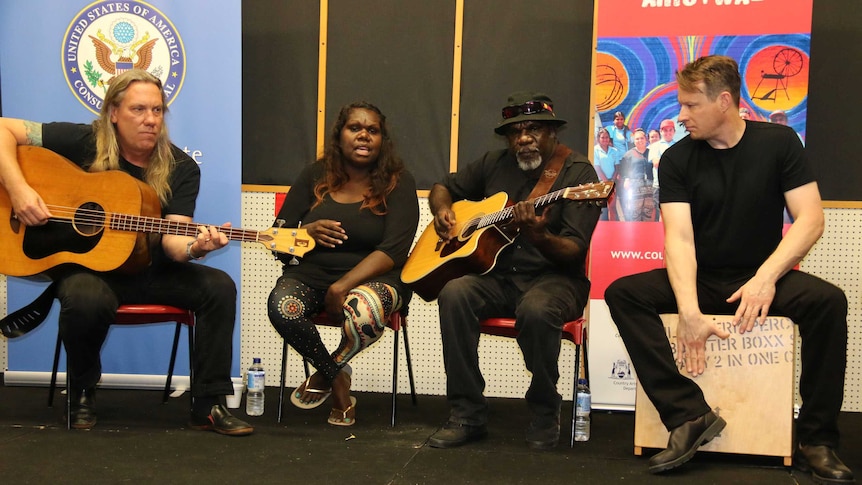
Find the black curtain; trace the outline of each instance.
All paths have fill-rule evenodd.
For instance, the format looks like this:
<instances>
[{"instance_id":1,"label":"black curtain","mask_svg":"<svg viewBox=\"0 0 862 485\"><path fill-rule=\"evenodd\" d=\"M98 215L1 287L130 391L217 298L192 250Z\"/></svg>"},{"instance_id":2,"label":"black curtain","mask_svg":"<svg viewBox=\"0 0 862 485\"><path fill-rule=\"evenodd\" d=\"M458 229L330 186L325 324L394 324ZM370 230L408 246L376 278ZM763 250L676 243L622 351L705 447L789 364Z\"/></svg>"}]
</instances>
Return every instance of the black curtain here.
<instances>
[{"instance_id":1,"label":"black curtain","mask_svg":"<svg viewBox=\"0 0 862 485\"><path fill-rule=\"evenodd\" d=\"M814 0L811 42L811 60L809 86L808 115L806 130L806 148L816 172L823 200L848 201L862 201L862 161L859 157L859 143L856 138L862 133L862 122L859 117L862 112L862 100L860 96L859 81L862 77L862 63L859 59L862 42L862 18L858 0Z\"/></svg>"},{"instance_id":2,"label":"black curtain","mask_svg":"<svg viewBox=\"0 0 862 485\"><path fill-rule=\"evenodd\" d=\"M480 157L487 150L505 146L505 140L493 132L501 118L500 112L511 92L525 90L544 92L552 98L557 116L569 122L560 133L561 140L574 150L587 154L592 146L589 133L590 103L593 1L536 0L529 2L513 0L466 0L465 5L464 48L462 72L461 119L459 146L459 164L466 164Z\"/></svg>"},{"instance_id":3,"label":"black curtain","mask_svg":"<svg viewBox=\"0 0 862 485\"><path fill-rule=\"evenodd\" d=\"M362 99L378 105L388 118L398 150L416 178L420 189L427 189L449 171L455 1L407 2L400 0L368 0L360 5L346 0L329 1L326 126L328 130L341 105ZM488 150L505 144L493 131L508 93L518 90L544 91L554 99L557 114L570 122L560 135L563 142L576 150L587 154L593 144L589 133L593 0L548 0L469 0L465 2L458 158L461 164L470 162ZM290 185L300 169L316 157L319 15L319 0L242 0L243 53L243 184ZM859 0L814 0L806 143L825 200L862 201L862 164L856 157L855 135L862 130L859 116L862 106L856 87L862 67L855 54L862 42L862 15L856 7Z\"/></svg>"},{"instance_id":4,"label":"black curtain","mask_svg":"<svg viewBox=\"0 0 862 485\"><path fill-rule=\"evenodd\" d=\"M319 19L319 0L295 0L288 2L276 0L242 0L242 184L290 185L303 165L315 158L317 106Z\"/></svg>"},{"instance_id":5,"label":"black curtain","mask_svg":"<svg viewBox=\"0 0 862 485\"><path fill-rule=\"evenodd\" d=\"M448 171L449 157L455 4L455 0L436 0L432 2L406 2L402 0L365 0L360 5L351 0L329 0L326 124L327 135L342 105L359 100L367 101L379 107L386 117L397 150L416 179L419 189L428 188Z\"/></svg>"}]
</instances>

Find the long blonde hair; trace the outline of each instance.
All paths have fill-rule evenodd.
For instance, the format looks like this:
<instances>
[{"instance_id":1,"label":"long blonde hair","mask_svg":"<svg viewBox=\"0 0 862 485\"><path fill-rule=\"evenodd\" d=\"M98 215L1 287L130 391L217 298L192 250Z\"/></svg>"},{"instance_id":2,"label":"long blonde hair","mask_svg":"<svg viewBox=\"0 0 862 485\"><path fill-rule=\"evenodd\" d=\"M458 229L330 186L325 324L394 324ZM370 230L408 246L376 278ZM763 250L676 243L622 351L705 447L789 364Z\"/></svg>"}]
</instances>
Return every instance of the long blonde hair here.
<instances>
[{"instance_id":1,"label":"long blonde hair","mask_svg":"<svg viewBox=\"0 0 862 485\"><path fill-rule=\"evenodd\" d=\"M160 80L145 70L133 69L120 74L111 81L102 106L99 119L93 121L92 125L96 140L96 156L89 170L95 172L119 169L120 150L115 126L111 121L111 110L119 107L129 87L137 81L156 85L161 93L163 113L167 113L166 97ZM171 145L166 124L162 122L160 131L157 136L156 145L144 170L144 181L155 190L162 205L165 206L171 195L169 180L175 162L171 149Z\"/></svg>"}]
</instances>

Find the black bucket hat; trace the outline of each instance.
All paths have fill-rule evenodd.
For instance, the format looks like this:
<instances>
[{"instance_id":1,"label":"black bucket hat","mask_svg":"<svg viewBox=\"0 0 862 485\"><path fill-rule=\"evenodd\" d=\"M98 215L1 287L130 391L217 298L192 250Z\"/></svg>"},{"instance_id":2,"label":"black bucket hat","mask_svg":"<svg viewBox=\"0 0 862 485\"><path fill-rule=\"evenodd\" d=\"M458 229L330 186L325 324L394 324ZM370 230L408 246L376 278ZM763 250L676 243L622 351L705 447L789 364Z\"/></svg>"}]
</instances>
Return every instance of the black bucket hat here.
<instances>
[{"instance_id":1,"label":"black bucket hat","mask_svg":"<svg viewBox=\"0 0 862 485\"><path fill-rule=\"evenodd\" d=\"M556 117L553 108L553 102L549 96L539 92L520 91L509 95L507 104L502 110L502 118L498 125L494 130L498 134L502 135L505 134L505 127L511 124L519 123L525 121L543 121L560 126L566 124L565 120Z\"/></svg>"}]
</instances>

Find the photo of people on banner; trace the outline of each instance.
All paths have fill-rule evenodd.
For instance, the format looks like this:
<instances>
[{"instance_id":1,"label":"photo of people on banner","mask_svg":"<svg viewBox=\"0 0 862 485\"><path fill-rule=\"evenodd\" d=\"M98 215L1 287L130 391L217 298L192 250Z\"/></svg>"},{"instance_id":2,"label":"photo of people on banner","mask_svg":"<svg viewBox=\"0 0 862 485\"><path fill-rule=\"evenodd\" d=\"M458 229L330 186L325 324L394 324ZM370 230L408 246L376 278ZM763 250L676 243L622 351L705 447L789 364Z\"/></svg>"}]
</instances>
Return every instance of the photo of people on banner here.
<instances>
[{"instance_id":1,"label":"photo of people on banner","mask_svg":"<svg viewBox=\"0 0 862 485\"><path fill-rule=\"evenodd\" d=\"M630 222L656 222L660 220L658 205L658 171L661 153L687 134L677 122L678 107L674 77L675 68L690 59L710 53L728 55L737 60L744 75L739 115L745 119L785 124L793 127L804 144L807 97L810 34L781 34L780 35L653 38L599 38L597 55L595 135L594 161L601 179L617 181L616 200L607 208L603 220Z\"/></svg>"}]
</instances>

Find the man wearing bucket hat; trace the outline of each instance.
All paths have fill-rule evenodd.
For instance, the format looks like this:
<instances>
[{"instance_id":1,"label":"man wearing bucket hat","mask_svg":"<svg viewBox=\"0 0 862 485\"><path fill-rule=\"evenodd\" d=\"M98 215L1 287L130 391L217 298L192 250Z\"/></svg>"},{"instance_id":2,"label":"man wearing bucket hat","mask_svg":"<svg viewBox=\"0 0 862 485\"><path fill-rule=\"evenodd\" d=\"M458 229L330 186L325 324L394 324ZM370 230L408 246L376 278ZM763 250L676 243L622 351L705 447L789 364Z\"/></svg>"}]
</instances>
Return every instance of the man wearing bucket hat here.
<instances>
[{"instance_id":1,"label":"man wearing bucket hat","mask_svg":"<svg viewBox=\"0 0 862 485\"><path fill-rule=\"evenodd\" d=\"M525 397L532 421L526 432L526 441L531 448L544 449L555 447L559 438L561 397L556 388L559 375L558 362L562 323L580 317L587 302L590 284L585 271L585 256L601 211L598 206L565 199L538 211L528 200L547 192L599 181L596 172L586 157L572 151L557 140L557 130L567 122L556 115L551 97L537 92L518 92L510 95L494 132L506 138L508 148L491 151L434 185L429 196L436 232L444 242L452 238L458 215L452 209L453 201L466 200L478 201L503 191L514 202L512 227L519 231L513 242L500 252L493 269L482 275L472 274L447 281L438 298L450 415L446 425L429 439L429 446L440 448L456 447L487 435L488 406L483 394L485 383L478 363L479 321L486 318L515 315L519 344L532 380Z\"/></svg>"}]
</instances>

